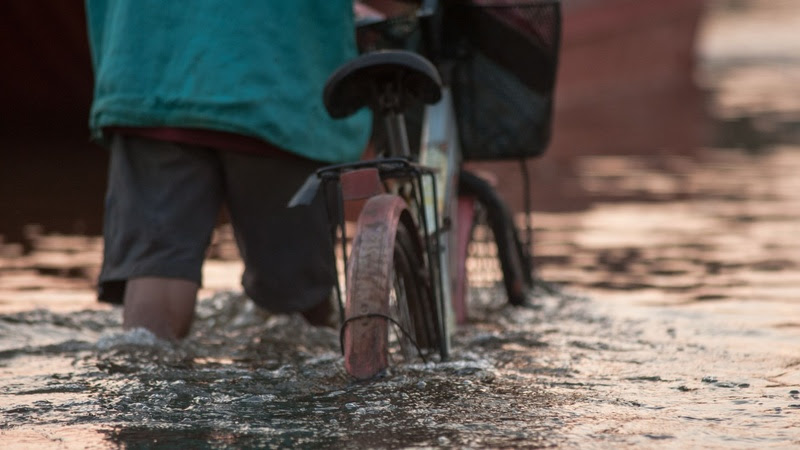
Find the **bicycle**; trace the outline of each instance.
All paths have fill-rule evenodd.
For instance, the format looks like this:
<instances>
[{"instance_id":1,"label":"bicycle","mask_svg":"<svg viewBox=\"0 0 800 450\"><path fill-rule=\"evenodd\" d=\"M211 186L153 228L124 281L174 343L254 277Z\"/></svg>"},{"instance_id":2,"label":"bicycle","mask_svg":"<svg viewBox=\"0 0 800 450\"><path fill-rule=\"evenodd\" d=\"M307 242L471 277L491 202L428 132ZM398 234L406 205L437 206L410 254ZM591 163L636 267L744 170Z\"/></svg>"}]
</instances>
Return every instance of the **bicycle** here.
<instances>
[{"instance_id":1,"label":"bicycle","mask_svg":"<svg viewBox=\"0 0 800 450\"><path fill-rule=\"evenodd\" d=\"M467 287L466 272L467 248L472 235L476 208L484 208L497 245L506 291L511 304L522 305L533 282L530 248L530 222L527 243L521 241L509 209L487 181L462 169L461 145L470 120L463 118L464 98L459 111L452 93L459 75L459 49L446 48L454 42L446 23L463 19L470 11L463 9L466 3L424 0L418 12L412 16L368 21L359 25L359 32L382 41L334 72L326 83L323 101L332 118L346 117L367 106L384 122L386 150L375 159L324 167L311 176L289 204L307 204L321 188L328 199L332 239L339 244L345 277L344 286L335 285L340 307L341 341L347 373L358 379L369 379L386 370L395 359L426 361L437 354L441 361L449 358L451 329L467 320ZM507 27L522 19L519 6L545 8L560 25L560 4L556 1L475 0L470 5L500 11L488 22ZM548 62L549 83L539 127L544 134L535 137L535 151L542 152L548 140L556 59ZM406 114L417 105L425 105L421 116L418 141L412 142ZM347 220L357 217L356 229L348 252ZM506 146L504 158L532 156L530 144L518 156ZM407 47L414 39L417 52L385 48ZM547 44L557 49L558 37Z\"/></svg>"}]
</instances>

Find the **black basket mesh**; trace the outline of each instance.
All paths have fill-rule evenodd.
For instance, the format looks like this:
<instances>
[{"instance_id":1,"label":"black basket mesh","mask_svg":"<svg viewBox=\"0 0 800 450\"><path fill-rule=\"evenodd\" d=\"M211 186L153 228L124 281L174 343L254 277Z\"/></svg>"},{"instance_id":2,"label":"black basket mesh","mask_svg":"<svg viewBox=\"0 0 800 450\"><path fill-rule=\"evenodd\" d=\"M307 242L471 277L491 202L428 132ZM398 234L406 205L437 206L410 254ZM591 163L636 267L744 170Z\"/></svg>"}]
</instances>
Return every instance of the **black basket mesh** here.
<instances>
[{"instance_id":1,"label":"black basket mesh","mask_svg":"<svg viewBox=\"0 0 800 450\"><path fill-rule=\"evenodd\" d=\"M493 160L539 156L550 143L552 112L561 28L560 2L552 0L473 0L469 2L452 2L446 11L444 19L445 41L457 58L451 82L464 157L468 160Z\"/></svg>"},{"instance_id":2,"label":"black basket mesh","mask_svg":"<svg viewBox=\"0 0 800 450\"><path fill-rule=\"evenodd\" d=\"M550 140L553 102L560 41L561 13L559 0L442 0L444 5L441 21L441 34L435 33L437 42L424 44L417 17L404 16L359 26L357 32L357 42L361 52L391 48L418 51L439 62L452 62L452 75L449 79L453 94L463 156L467 160L495 160L538 156L544 152ZM422 109L405 114L412 145L418 143ZM376 127L376 140L381 140L380 127ZM434 47L436 55L426 54Z\"/></svg>"}]
</instances>

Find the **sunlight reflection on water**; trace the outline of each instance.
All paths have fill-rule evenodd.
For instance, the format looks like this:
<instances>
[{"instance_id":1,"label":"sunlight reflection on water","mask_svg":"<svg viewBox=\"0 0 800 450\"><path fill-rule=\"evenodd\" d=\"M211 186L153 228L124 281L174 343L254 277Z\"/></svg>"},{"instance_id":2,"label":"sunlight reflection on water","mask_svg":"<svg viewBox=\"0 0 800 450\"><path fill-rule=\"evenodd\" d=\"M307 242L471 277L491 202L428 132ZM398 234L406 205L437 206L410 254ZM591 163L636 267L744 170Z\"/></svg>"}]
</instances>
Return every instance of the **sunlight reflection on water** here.
<instances>
[{"instance_id":1,"label":"sunlight reflection on water","mask_svg":"<svg viewBox=\"0 0 800 450\"><path fill-rule=\"evenodd\" d=\"M20 245L0 243L0 447L328 447L636 447L716 448L791 447L800 445L800 318L797 307L800 288L800 178L800 133L793 75L800 66L797 56L785 57L794 41L778 47L763 39L750 42L784 54L741 67L736 42L721 38L732 29L769 30L770 34L795 33L794 21L786 2L772 2L783 7L768 27L742 28L744 17L731 5L710 25L703 46L704 81L715 90L712 106L727 136L719 141L733 148L697 151L694 155L585 156L576 164L574 182L592 201L590 210L534 213L537 272L542 281L532 297L538 308L520 309L506 306L496 285L498 266L488 259L473 258L469 267L479 272L472 298L476 301L471 322L456 334L453 360L443 363L413 364L392 369L384 378L357 384L343 372L337 331L311 328L297 316L273 316L260 311L236 290L241 264L236 260L230 227L218 229L205 276L207 283L190 338L183 343L162 342L143 330L121 331L118 309L95 304L91 287L99 264L100 238L32 234L33 250L25 254Z\"/></svg>"}]
</instances>

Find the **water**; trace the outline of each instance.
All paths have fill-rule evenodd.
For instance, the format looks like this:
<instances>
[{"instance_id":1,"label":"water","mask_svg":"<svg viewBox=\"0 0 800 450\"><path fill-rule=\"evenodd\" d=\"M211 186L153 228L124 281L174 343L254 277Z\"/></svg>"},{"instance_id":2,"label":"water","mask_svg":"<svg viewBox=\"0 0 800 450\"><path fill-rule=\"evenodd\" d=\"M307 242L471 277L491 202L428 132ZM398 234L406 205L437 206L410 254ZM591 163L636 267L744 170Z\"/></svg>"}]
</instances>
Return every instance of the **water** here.
<instances>
[{"instance_id":1,"label":"water","mask_svg":"<svg viewBox=\"0 0 800 450\"><path fill-rule=\"evenodd\" d=\"M55 444L81 446L88 441L104 447L119 444L136 447L157 445L290 447L305 446L336 446L376 447L459 445L496 446L516 443L551 443L546 431L555 421L536 406L559 404L555 396L521 374L509 378L490 355L507 343L539 345L539 335L510 327L501 334L496 323L476 328L469 334L458 335L456 356L449 362L396 368L379 381L355 383L345 374L338 350L338 334L332 330L311 328L295 316L267 317L254 313L248 300L231 293L222 293L201 303L192 336L180 345L159 340L144 330L120 331L118 311L84 311L62 315L38 310L0 316L2 380L0 391L4 440L21 446ZM518 313L499 309L497 318ZM539 316L530 310L530 319Z\"/></svg>"},{"instance_id":2,"label":"water","mask_svg":"<svg viewBox=\"0 0 800 450\"><path fill-rule=\"evenodd\" d=\"M344 373L335 330L311 328L298 316L265 316L237 292L221 292L201 302L190 338L178 344L158 340L144 330L121 331L116 309L91 309L65 313L31 310L0 315L0 428L5 446L115 447L324 447L616 447L620 445L698 447L788 447L798 443L800 362L797 358L799 324L791 302L753 302L747 299L718 298L672 303L669 294L654 302L646 287L596 292L592 299L566 293L583 289L576 281L570 289L541 284L534 297L538 307L522 309L506 306L496 288L475 289L473 321L457 333L452 361L396 367L380 380L356 383Z\"/></svg>"},{"instance_id":3,"label":"water","mask_svg":"<svg viewBox=\"0 0 800 450\"><path fill-rule=\"evenodd\" d=\"M509 308L496 284L497 267L487 260L473 259L472 321L456 333L451 361L396 367L374 382L355 382L344 373L336 330L312 328L297 316L271 316L256 310L236 289L240 268L229 227L218 229L204 274L206 284L189 339L177 344L161 341L142 330L122 331L119 310L95 303L91 286L98 272L101 243L97 237L55 235L29 226L25 245L0 242L0 448L230 447L423 448L429 447L542 448L795 448L800 445L800 203L800 109L794 79L799 66L794 36L799 16L790 1L760 1L724 3L705 31L702 47L703 76L718 123L717 148L676 155L579 156L562 180L586 207L565 212L534 212L538 286L531 298L535 308ZM758 5L759 26L742 14L744 3Z\"/></svg>"}]
</instances>

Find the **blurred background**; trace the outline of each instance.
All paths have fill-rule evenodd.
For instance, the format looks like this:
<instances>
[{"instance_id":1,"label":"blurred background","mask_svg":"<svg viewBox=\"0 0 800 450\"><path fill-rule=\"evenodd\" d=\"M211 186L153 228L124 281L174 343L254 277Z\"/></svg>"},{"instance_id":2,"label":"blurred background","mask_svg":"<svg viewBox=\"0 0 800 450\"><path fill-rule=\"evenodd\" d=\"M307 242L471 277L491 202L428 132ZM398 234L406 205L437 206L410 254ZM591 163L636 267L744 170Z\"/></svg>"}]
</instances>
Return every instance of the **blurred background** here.
<instances>
[{"instance_id":1,"label":"blurred background","mask_svg":"<svg viewBox=\"0 0 800 450\"><path fill-rule=\"evenodd\" d=\"M533 177L533 209L544 212L586 211L599 201L679 199L690 195L690 186L680 185L690 162L704 159L706 148L728 148L757 153L785 143L796 145L800 142L800 101L795 93L800 76L800 41L795 33L800 25L800 3L793 0L564 0L563 40L557 88L554 137L545 156L527 162ZM0 279L25 276L25 281L0 283L0 287L39 286L29 275L70 274L86 287L91 284L98 263L107 152L89 142L87 122L92 80L82 1L7 0L0 21L0 50L5 56L5 69L0 76ZM517 163L480 163L480 168L498 173L498 188L516 210L521 210L522 186ZM652 187L653 174L674 175L666 188ZM24 260L36 248L50 248L49 256ZM212 257L233 257L230 251L212 250Z\"/></svg>"},{"instance_id":2,"label":"blurred background","mask_svg":"<svg viewBox=\"0 0 800 450\"><path fill-rule=\"evenodd\" d=\"M554 136L547 154L528 163L534 179L532 191L535 210L564 211L587 208L591 202L615 197L612 192L586 192L575 171L587 161L586 155L618 155L647 156L635 160L666 173L681 169L683 160L700 158L703 148L738 148L754 151L769 149L780 142L798 142L798 97L794 86L799 80L800 41L794 33L800 22L800 3L790 0L566 0L561 59L557 86ZM514 176L516 163L482 164L483 167L508 174L500 178L500 189L516 208L520 208L519 178Z\"/></svg>"},{"instance_id":3,"label":"blurred background","mask_svg":"<svg viewBox=\"0 0 800 450\"><path fill-rule=\"evenodd\" d=\"M696 79L698 30L708 6L703 0L564 0L565 13L554 138L546 157L531 163L541 187L535 190L537 208L573 208L551 192L557 185L566 192L568 166L576 155L600 153L690 154L708 140L704 94ZM100 213L105 181L106 153L89 143L87 121L92 81L82 1L9 0L2 20L0 45L8 65L0 76L0 140L2 144L0 182L0 232L7 242L24 242L26 226L37 224L46 232L99 234L101 227ZM501 186L508 195L518 194L509 186ZM502 165L490 167L501 171Z\"/></svg>"},{"instance_id":4,"label":"blurred background","mask_svg":"<svg viewBox=\"0 0 800 450\"><path fill-rule=\"evenodd\" d=\"M426 445L484 447L797 448L800 425L800 226L800 0L566 0L552 144L541 158L530 160L534 262L538 280L533 299L541 308L499 308L497 261L470 255L469 274L477 304L470 326L459 329L456 348L469 356L431 370L410 369L375 385L345 384L328 355L337 346L337 333L300 327L292 318L263 318L238 294L241 268L229 225L218 226L203 271L204 285L193 338L177 352L106 346L119 328L119 311L96 302L93 290L101 258L101 224L107 154L89 142L87 119L92 81L81 0L5 0L0 18L0 43L5 69L0 72L0 433L11 446L64 447L144 446L209 438L222 446L288 446L287 442L320 443L343 432L354 446L433 435ZM518 212L523 200L519 162L475 164L482 170L494 172L498 188Z\"/></svg>"}]
</instances>

